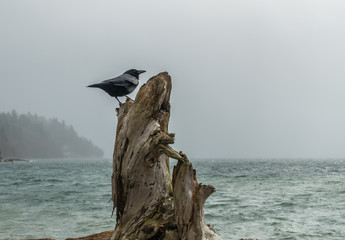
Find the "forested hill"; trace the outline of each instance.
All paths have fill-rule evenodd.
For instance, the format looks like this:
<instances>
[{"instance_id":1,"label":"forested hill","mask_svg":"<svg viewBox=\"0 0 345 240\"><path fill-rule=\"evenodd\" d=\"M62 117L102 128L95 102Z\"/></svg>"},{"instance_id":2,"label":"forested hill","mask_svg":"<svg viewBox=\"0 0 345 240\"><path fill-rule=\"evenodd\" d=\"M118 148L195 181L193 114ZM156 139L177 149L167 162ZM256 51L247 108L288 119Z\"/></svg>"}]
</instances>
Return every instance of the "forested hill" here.
<instances>
[{"instance_id":1,"label":"forested hill","mask_svg":"<svg viewBox=\"0 0 345 240\"><path fill-rule=\"evenodd\" d=\"M64 121L60 121L56 118L52 119L47 119L43 117L31 114L22 114L18 115L14 110L10 113L0 113L0 150L3 157L39 158L87 157L100 157L103 155L103 151L89 140L79 136L72 126L66 125Z\"/></svg>"}]
</instances>

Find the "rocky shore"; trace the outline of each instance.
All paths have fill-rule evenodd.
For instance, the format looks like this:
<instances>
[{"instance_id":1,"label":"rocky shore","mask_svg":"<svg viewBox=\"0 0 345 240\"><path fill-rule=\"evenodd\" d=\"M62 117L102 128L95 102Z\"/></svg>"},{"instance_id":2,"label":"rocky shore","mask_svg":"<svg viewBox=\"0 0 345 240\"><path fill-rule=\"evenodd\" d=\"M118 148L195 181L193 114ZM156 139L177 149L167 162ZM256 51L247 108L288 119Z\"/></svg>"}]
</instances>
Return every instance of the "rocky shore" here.
<instances>
[{"instance_id":1,"label":"rocky shore","mask_svg":"<svg viewBox=\"0 0 345 240\"><path fill-rule=\"evenodd\" d=\"M114 231L112 230L108 231L102 232L101 233L93 234L88 236L76 238L68 238L65 240L110 240L112 236ZM54 240L56 239L48 238L45 238L41 239L26 239L29 240ZM242 240L258 240L260 239L244 238L239 239Z\"/></svg>"},{"instance_id":2,"label":"rocky shore","mask_svg":"<svg viewBox=\"0 0 345 240\"><path fill-rule=\"evenodd\" d=\"M112 230L108 231L107 231L90 235L84 237L74 238L68 238L65 240L110 240L114 231ZM29 240L55 240L57 239L49 238L44 238L40 239L26 239Z\"/></svg>"}]
</instances>

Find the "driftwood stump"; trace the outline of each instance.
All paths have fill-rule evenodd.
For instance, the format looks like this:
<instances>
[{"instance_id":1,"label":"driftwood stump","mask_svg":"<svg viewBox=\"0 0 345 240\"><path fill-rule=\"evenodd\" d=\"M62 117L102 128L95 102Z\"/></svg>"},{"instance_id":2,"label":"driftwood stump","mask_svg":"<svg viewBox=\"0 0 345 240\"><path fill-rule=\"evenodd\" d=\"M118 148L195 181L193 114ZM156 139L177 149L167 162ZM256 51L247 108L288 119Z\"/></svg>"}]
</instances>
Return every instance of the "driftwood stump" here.
<instances>
[{"instance_id":1,"label":"driftwood stump","mask_svg":"<svg viewBox=\"0 0 345 240\"><path fill-rule=\"evenodd\" d=\"M152 78L140 89L134 101L129 99L117 109L118 120L113 160L112 191L113 206L116 211L116 226L112 239L116 240L159 239L171 240L184 239L192 240L207 239L221 239L205 224L203 209L205 201L215 190L213 186L202 185L197 182L195 171L185 155L177 152L168 145L174 143L174 134L168 133L168 126L170 115L170 94L172 86L170 77L167 72L163 72ZM175 159L179 162L174 168L172 179L169 167L169 157Z\"/></svg>"}]
</instances>

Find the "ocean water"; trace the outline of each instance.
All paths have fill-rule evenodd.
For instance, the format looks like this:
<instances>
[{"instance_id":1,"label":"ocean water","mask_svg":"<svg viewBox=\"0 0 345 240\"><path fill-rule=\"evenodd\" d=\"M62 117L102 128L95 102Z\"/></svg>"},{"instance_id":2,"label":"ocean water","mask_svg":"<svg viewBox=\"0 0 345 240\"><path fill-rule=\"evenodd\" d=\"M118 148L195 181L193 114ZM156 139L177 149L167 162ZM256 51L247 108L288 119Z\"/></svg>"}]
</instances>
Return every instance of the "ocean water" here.
<instances>
[{"instance_id":1,"label":"ocean water","mask_svg":"<svg viewBox=\"0 0 345 240\"><path fill-rule=\"evenodd\" d=\"M304 159L300 160L232 159L216 160L208 159L192 160L193 165L196 169L199 182L215 186L217 191L210 196L205 205L205 218L207 223L213 225L217 233L224 239L257 238L263 240L280 240L309 239L318 240L345 239L345 159L328 159L322 160ZM76 159L70 160L58 159L34 160L28 162L0 163L0 239L56 238L79 237L94 233L113 229L115 225L115 218L111 216L112 206L111 199L111 179L112 165L111 160ZM177 163L172 159L171 165Z\"/></svg>"}]
</instances>

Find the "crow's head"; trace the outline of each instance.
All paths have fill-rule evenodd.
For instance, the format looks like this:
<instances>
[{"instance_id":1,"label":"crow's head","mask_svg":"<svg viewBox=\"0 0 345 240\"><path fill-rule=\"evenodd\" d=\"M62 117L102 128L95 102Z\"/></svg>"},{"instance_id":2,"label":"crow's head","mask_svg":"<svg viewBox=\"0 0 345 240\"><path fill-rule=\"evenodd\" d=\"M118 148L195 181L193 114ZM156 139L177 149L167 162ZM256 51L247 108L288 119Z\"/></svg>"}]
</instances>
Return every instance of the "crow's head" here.
<instances>
[{"instance_id":1,"label":"crow's head","mask_svg":"<svg viewBox=\"0 0 345 240\"><path fill-rule=\"evenodd\" d=\"M131 69L127 71L123 74L128 74L137 78L138 79L139 79L139 75L147 71L143 70L141 70Z\"/></svg>"}]
</instances>

